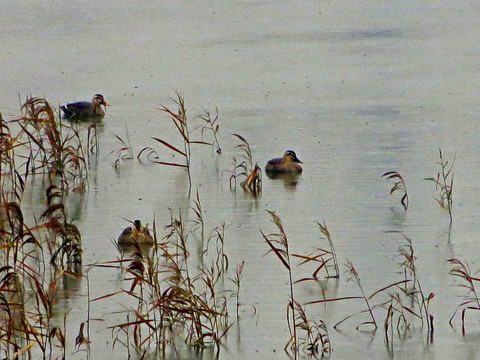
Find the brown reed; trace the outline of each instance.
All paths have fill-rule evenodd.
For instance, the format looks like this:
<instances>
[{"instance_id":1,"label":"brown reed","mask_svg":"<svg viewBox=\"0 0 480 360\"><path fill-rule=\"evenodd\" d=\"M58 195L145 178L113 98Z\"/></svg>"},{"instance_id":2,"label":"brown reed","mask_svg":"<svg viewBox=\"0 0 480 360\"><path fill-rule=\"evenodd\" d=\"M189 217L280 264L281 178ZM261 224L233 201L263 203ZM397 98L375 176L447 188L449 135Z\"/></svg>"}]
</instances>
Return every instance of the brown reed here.
<instances>
[{"instance_id":1,"label":"brown reed","mask_svg":"<svg viewBox=\"0 0 480 360\"><path fill-rule=\"evenodd\" d=\"M115 137L120 146L120 148L110 153L115 154L114 169L118 171L122 161L128 160L132 160L133 158L133 152L131 147L127 128L127 140L125 140L116 134Z\"/></svg>"},{"instance_id":2,"label":"brown reed","mask_svg":"<svg viewBox=\"0 0 480 360\"><path fill-rule=\"evenodd\" d=\"M126 278L131 284L129 288L92 300L95 301L125 293L138 304L135 309L127 312L127 322L110 327L114 333L114 344L122 344L142 357L149 353L165 354L167 344L173 344L182 338L187 345L197 348L214 346L217 352L230 328L226 294L232 290L225 290L224 276L228 269L228 258L224 251L224 226L215 228L205 240L207 244L215 244L201 251L202 258L198 267L191 266L189 243L196 242L202 246L207 232L204 227L205 221L198 191L192 210L196 215L190 226L183 218L181 212L177 217L171 212L170 223L165 226L166 234L160 243L154 221L153 234L155 243L151 251L137 246L131 258L108 263L119 265L127 274Z\"/></svg>"},{"instance_id":3,"label":"brown reed","mask_svg":"<svg viewBox=\"0 0 480 360\"><path fill-rule=\"evenodd\" d=\"M332 278L339 278L340 276L338 264L335 250L331 236L324 222L323 226L320 222L317 222L321 233L322 233L329 244L330 250L322 248L317 248L312 252L308 255L292 254L292 256L303 260L298 266L310 263L320 263L315 269L311 277L299 279L295 282L301 282L309 280L313 280L315 281L319 280L319 273L324 269L327 279ZM329 268L333 267L334 272L331 276ZM333 265L329 264L333 261Z\"/></svg>"},{"instance_id":4,"label":"brown reed","mask_svg":"<svg viewBox=\"0 0 480 360\"><path fill-rule=\"evenodd\" d=\"M183 142L183 150L162 139L155 137L152 138L175 153L180 155L184 161L184 163L178 162L166 162L155 160L153 162L161 165L179 167L184 167L187 171L189 183L189 196L191 192L192 182L191 172L192 150L192 145L211 145L211 143L192 139L192 134L195 130L190 130L184 98L177 92L174 102L178 107L177 111L172 110L163 105L158 109L168 114ZM144 152L146 151L151 153L151 148L148 147L141 150L138 157ZM215 126L217 132L218 128ZM215 133L215 139L216 137L216 132Z\"/></svg>"},{"instance_id":5,"label":"brown reed","mask_svg":"<svg viewBox=\"0 0 480 360\"><path fill-rule=\"evenodd\" d=\"M67 288L69 283L77 280L81 270L81 237L79 229L69 221L63 199L69 191L83 191L87 188L88 176L84 153L96 154L98 147L97 130L90 126L86 148L82 142L82 136L77 124L61 122L46 100L29 96L22 107L22 117L7 121L0 117L0 230L0 256L3 265L0 269L0 306L4 313L0 318L0 357L13 359L66 358L67 340L67 313L63 314L63 322L55 313L55 307L61 297L60 289ZM34 213L34 220L25 220L22 209L22 200L27 182L37 176L47 179L46 191L47 207L41 215Z\"/></svg>"},{"instance_id":6,"label":"brown reed","mask_svg":"<svg viewBox=\"0 0 480 360\"><path fill-rule=\"evenodd\" d=\"M455 161L455 155L453 160L449 165L449 161L444 159L441 149L439 149L439 154L440 160L436 163L440 166L440 170L435 178L433 177L426 178L423 180L432 181L435 183L436 192L437 190L439 196L435 198L440 207L448 212L450 221L450 226L452 225L453 219L452 211L453 209L453 185L454 173L452 172Z\"/></svg>"},{"instance_id":7,"label":"brown reed","mask_svg":"<svg viewBox=\"0 0 480 360\"><path fill-rule=\"evenodd\" d=\"M238 134L232 134L241 141L235 148L239 149L239 154L233 158L233 169L230 178L230 189L235 191L237 179L240 177L245 179L240 184L243 190L252 194L256 197L261 194L262 188L262 172L260 168L257 164L254 164L251 148L247 140L242 136Z\"/></svg>"},{"instance_id":8,"label":"brown reed","mask_svg":"<svg viewBox=\"0 0 480 360\"><path fill-rule=\"evenodd\" d=\"M199 117L205 123L201 128L201 133L203 138L204 133L207 132L211 133L213 137L212 147L216 148L216 153L219 154L223 151L222 150L219 143L218 136L219 131L220 127L218 123L219 115L217 107L215 110L215 115L212 119L212 115L209 111L205 110L204 114Z\"/></svg>"},{"instance_id":9,"label":"brown reed","mask_svg":"<svg viewBox=\"0 0 480 360\"><path fill-rule=\"evenodd\" d=\"M390 191L390 195L391 195L395 192L400 192L403 194L401 199L401 203L406 211L408 208L409 201L406 186L404 179L400 174L399 172L395 171L390 171L383 174L382 177L386 177L388 179L394 179L394 185L391 189Z\"/></svg>"},{"instance_id":10,"label":"brown reed","mask_svg":"<svg viewBox=\"0 0 480 360\"><path fill-rule=\"evenodd\" d=\"M463 295L463 301L458 305L448 323L453 327L452 323L457 313L461 310L462 335L465 336L466 333L465 328L465 323L467 312L467 310L480 311L480 300L475 283L480 282L480 278L473 276L468 263L455 258L452 258L447 261L452 264L453 268L450 270L450 274L461 279L462 283L459 286L467 292Z\"/></svg>"},{"instance_id":11,"label":"brown reed","mask_svg":"<svg viewBox=\"0 0 480 360\"><path fill-rule=\"evenodd\" d=\"M264 240L265 240L271 249L267 253L273 252L287 270L289 283L290 297L287 307L287 323L290 334L290 337L286 344L284 349L287 354L295 359L297 359L301 350L306 352L310 356L314 356L321 355L322 357L331 353L331 346L327 329L323 321L318 322L309 320L306 315L304 308L296 301L294 294L294 285L291 262L291 257L288 239L280 219L275 212L266 210L271 215L273 224L277 227L277 232L266 234L260 231ZM302 331L305 335L299 335Z\"/></svg>"}]
</instances>

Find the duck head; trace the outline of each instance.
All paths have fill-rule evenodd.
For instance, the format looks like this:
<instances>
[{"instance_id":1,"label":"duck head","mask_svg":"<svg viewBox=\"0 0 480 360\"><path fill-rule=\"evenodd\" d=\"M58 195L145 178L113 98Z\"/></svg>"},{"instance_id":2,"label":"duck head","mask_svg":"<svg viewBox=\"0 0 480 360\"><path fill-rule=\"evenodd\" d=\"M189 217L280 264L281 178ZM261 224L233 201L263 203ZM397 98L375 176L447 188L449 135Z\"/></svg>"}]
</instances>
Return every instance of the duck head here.
<instances>
[{"instance_id":1,"label":"duck head","mask_svg":"<svg viewBox=\"0 0 480 360\"><path fill-rule=\"evenodd\" d=\"M287 150L284 154L283 158L285 162L291 162L298 163L302 164L303 162L299 159L298 158L296 154L293 150Z\"/></svg>"},{"instance_id":2,"label":"duck head","mask_svg":"<svg viewBox=\"0 0 480 360\"><path fill-rule=\"evenodd\" d=\"M93 98L92 103L99 104L97 105L109 106L109 105L105 100L103 96L104 95L99 94L95 94Z\"/></svg>"},{"instance_id":3,"label":"duck head","mask_svg":"<svg viewBox=\"0 0 480 360\"><path fill-rule=\"evenodd\" d=\"M139 220L135 220L134 223L135 229L138 231L140 231L141 227L141 221Z\"/></svg>"}]
</instances>

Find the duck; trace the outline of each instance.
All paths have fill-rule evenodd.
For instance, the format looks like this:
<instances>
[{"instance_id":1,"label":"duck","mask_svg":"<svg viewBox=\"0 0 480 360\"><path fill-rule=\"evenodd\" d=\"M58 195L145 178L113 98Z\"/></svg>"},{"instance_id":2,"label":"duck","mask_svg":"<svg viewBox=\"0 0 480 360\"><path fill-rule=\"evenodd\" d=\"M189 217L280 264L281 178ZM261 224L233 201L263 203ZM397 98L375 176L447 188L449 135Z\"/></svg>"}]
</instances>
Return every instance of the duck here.
<instances>
[{"instance_id":1,"label":"duck","mask_svg":"<svg viewBox=\"0 0 480 360\"><path fill-rule=\"evenodd\" d=\"M295 152L291 150L287 150L284 154L282 158L275 158L268 161L265 169L266 173L277 174L301 174L303 170L301 165L303 162L299 160Z\"/></svg>"},{"instance_id":2,"label":"duck","mask_svg":"<svg viewBox=\"0 0 480 360\"><path fill-rule=\"evenodd\" d=\"M125 228L121 234L118 239L118 244L123 245L131 245L135 244L152 245L154 242L154 240L150 233L148 229L142 225L140 220L135 220L133 224L135 226Z\"/></svg>"},{"instance_id":3,"label":"duck","mask_svg":"<svg viewBox=\"0 0 480 360\"><path fill-rule=\"evenodd\" d=\"M95 94L91 102L85 101L71 103L64 105L60 107L63 112L66 118L83 117L102 117L106 114L102 107L110 106L109 105L101 94Z\"/></svg>"}]
</instances>

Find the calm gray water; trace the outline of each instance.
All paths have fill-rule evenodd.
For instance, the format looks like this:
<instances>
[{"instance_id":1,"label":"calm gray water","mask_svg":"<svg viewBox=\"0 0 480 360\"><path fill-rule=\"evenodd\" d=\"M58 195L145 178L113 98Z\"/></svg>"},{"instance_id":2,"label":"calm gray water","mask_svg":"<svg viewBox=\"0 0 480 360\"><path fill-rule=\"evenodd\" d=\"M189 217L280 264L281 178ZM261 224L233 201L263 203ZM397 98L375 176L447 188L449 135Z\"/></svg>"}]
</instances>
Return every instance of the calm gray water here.
<instances>
[{"instance_id":1,"label":"calm gray water","mask_svg":"<svg viewBox=\"0 0 480 360\"><path fill-rule=\"evenodd\" d=\"M459 317L453 330L447 322L464 294L452 277L447 259L455 257L468 262L474 272L480 268L479 215L480 204L478 151L480 31L478 1L293 1L147 1L139 3L124 1L4 1L0 7L1 32L0 109L5 119L17 117L20 111L18 96L42 96L55 106L71 101L90 100L94 93L102 93L111 105L99 127L100 156L91 170L89 190L84 197L70 198L70 211L83 235L84 264L113 260L119 256L112 242L128 224L124 219L140 219L151 224L155 215L159 229L170 221L169 209L187 211L192 204L187 195L187 178L183 170L130 161L122 162L118 172L114 170L115 152L121 147L114 135L129 139L135 156L145 145L164 150L149 137L154 136L173 142L179 140L167 116L156 109L161 105L173 106L171 99L177 90L184 96L190 116L219 109L221 155L213 154L210 148L195 147L193 163L194 190L198 188L209 229L226 222L226 251L233 266L245 260L239 324L234 325L219 359L286 359L283 348L289 336L284 314L288 297L287 275L274 255L264 256L268 249L259 232L275 231L266 210L273 210L281 217L293 252L304 254L327 244L320 241L316 221L325 221L333 237L342 271L340 281L326 284L329 297L359 295L358 288L346 279L344 263L350 259L359 273L365 290L369 294L399 279L397 248L404 243L401 231L413 240L420 280L426 294L436 293L429 310L435 317L434 342L429 344L418 326L404 342L395 341L395 359L480 359L479 315L470 312L466 337L462 337ZM249 141L256 161L263 167L267 160L293 148L304 163L304 173L295 188L264 176L262 197L255 199L241 191L230 192L228 180L237 141L231 134L239 133ZM308 306L308 313L328 324L335 359L388 359L381 327L375 336L355 330L360 319L350 319L337 332L331 327L350 313L364 309L360 301ZM126 320L113 311L123 309L118 299L92 302L91 317L105 320L92 323L92 358L125 358L126 351L119 345L112 350L111 326ZM450 236L448 215L435 202L435 185L423 179L437 175L440 147L446 159L455 161L453 225ZM82 281L72 299L64 304L71 326L69 359L85 359L85 353L73 353L78 324L85 320L86 284ZM91 270L90 290L92 299L128 286L118 271L98 268ZM382 173L398 170L406 180L410 203L408 211L404 213L397 194L388 196L392 183L381 178ZM320 284L302 283L296 289L301 302L321 299ZM24 201L38 207L39 194L33 189ZM294 268L296 278L308 276L310 271ZM163 150L161 161L172 161L171 155Z\"/></svg>"}]
</instances>

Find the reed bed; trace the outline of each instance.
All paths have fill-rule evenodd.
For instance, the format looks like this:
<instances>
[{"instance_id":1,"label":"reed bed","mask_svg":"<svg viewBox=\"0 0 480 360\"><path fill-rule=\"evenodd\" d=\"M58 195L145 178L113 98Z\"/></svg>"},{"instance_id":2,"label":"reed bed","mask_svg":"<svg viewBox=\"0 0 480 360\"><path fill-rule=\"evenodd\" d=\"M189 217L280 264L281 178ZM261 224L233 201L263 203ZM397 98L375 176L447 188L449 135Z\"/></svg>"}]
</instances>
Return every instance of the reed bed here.
<instances>
[{"instance_id":1,"label":"reed bed","mask_svg":"<svg viewBox=\"0 0 480 360\"><path fill-rule=\"evenodd\" d=\"M170 163L159 161L161 154L151 147L144 147L137 155L138 160L146 153L148 160L162 165L182 167L188 171L190 207L185 213L172 211L161 236L155 217L152 223L154 245L150 247L135 245L129 251L116 244L121 257L100 264L82 265L82 234L69 216L65 201L71 192L87 192L89 179L88 162L99 154L99 144L96 124L63 123L45 99L28 97L22 107L22 117L5 122L0 113L0 280L0 358L17 359L65 359L72 348L90 358L90 308L99 301L117 300L131 305L122 314L125 320L110 327L114 347L125 347L128 358L169 357L182 342L195 351L212 349L217 359L231 329L238 322L245 260L231 267L227 233L229 228L224 222L210 229L198 190L191 200L193 145L210 145L217 154L223 153L219 141L218 108L213 115L208 111L192 120L201 122L196 126L189 121L183 96L177 94L175 111L163 106L159 109L170 117L182 144L177 146L158 137L152 138L180 157L181 161ZM284 350L290 358L329 358L333 350L327 324L309 314L315 304L355 302L355 310L332 326L337 330L354 322L353 328L375 334L381 326L386 350L393 358L397 341L404 342L415 328L427 334L428 343L434 338L434 317L429 308L435 293L424 291L412 240L404 234L398 252L400 277L373 290L363 284L359 269L350 261L346 261L346 281L355 284L357 295L328 298L324 290L317 299L300 304L295 290L299 283L323 281L327 287L340 280L340 271L332 234L325 223L317 222L321 243L310 252L294 252L280 218L274 211L267 211L276 230L270 232L260 231L262 237L285 271L290 288L285 312L289 334ZM250 145L243 135L232 134L239 141L230 178L230 189L236 190L238 180L243 190L258 197L262 190L262 171L254 161ZM459 314L464 337L469 315L480 310L480 303L476 287L478 280L467 262L454 258L448 260L452 267L450 274L462 284L461 300L450 319L451 326ZM75 335L67 333L67 313L58 316L56 309L62 298L62 289L83 279L87 285L87 312ZM124 286L117 291L89 300L90 269L107 266L116 268L124 277ZM454 161L446 161L440 149L439 171L436 177L424 179L435 182L438 204L448 212L452 224ZM45 207L41 213L27 218L22 208L22 200L27 184L36 177L45 181ZM401 205L408 210L409 200L404 178L398 171L388 171L381 176L395 182L389 193L401 193ZM134 153L127 134L126 140L116 135L120 148L115 153L114 167L118 169L123 160L133 160ZM309 275L297 278L294 263ZM201 140L192 138L195 132L200 132ZM212 142L203 141L204 136L211 136Z\"/></svg>"},{"instance_id":2,"label":"reed bed","mask_svg":"<svg viewBox=\"0 0 480 360\"><path fill-rule=\"evenodd\" d=\"M48 207L32 228L24 221L21 207L13 203L8 203L5 207L6 222L2 222L2 245L0 249L0 257L5 265L0 270L0 295L3 313L0 320L0 352L4 358L40 359L47 359L59 357L66 358L66 313L62 322L56 318L55 306L61 299L61 289L69 279L79 279L81 275L81 237L78 228L67 220L67 215L63 202L62 192L54 186L47 188Z\"/></svg>"},{"instance_id":3,"label":"reed bed","mask_svg":"<svg viewBox=\"0 0 480 360\"><path fill-rule=\"evenodd\" d=\"M434 326L434 318L429 309L430 302L434 297L433 292L427 296L423 290L418 272L414 250L411 239L402 233L405 243L398 250L398 255L402 260L399 265L403 279L385 285L369 294L365 290L362 284L360 275L356 268L350 260L346 264L347 280L355 283L360 292L360 296L347 296L310 301L305 305L320 304L326 304L332 302L340 302L362 300L364 308L345 317L336 323L333 328L338 330L340 325L351 319L359 317L367 319L359 321L356 327L357 330L370 331L375 334L380 324L378 317L383 315L384 319L383 325L385 345L389 353L393 356L395 339L402 341L406 339L406 335L416 327L424 330L428 335L429 342L433 342Z\"/></svg>"},{"instance_id":4,"label":"reed bed","mask_svg":"<svg viewBox=\"0 0 480 360\"><path fill-rule=\"evenodd\" d=\"M66 313L62 319L57 318L55 307L61 299L62 290L66 283L79 280L82 275L82 252L80 231L69 219L63 200L69 192L84 192L88 187L88 168L86 158L97 155L99 146L95 124L88 127L85 144L77 123L64 124L44 98L28 97L22 107L22 117L7 121L0 117L0 194L0 258L3 265L0 269L0 294L2 313L0 320L0 357L13 359L66 358L67 340ZM27 185L33 178L41 178L46 184L45 197L46 209L32 219L26 219L22 209L22 200Z\"/></svg>"},{"instance_id":5,"label":"reed bed","mask_svg":"<svg viewBox=\"0 0 480 360\"><path fill-rule=\"evenodd\" d=\"M8 194L21 193L28 178L39 174L49 176L51 182L59 186L65 191L85 191L88 185L87 156L98 151L98 143L96 139L96 126L90 126L88 130L87 144L83 143L77 124L73 123L64 124L44 98L28 97L22 107L23 115L19 118L6 122L2 120L2 159L1 159L3 178L2 183L11 182L10 189L3 187L4 192Z\"/></svg>"},{"instance_id":6,"label":"reed bed","mask_svg":"<svg viewBox=\"0 0 480 360\"><path fill-rule=\"evenodd\" d=\"M185 221L181 213L175 214L171 212L170 223L165 226L166 235L159 240L156 226L154 221L153 235L155 243L151 249L146 249L136 246L134 253L130 258L112 262L108 264L118 264L118 268L125 272L125 278L131 285L121 291L92 300L101 300L122 294L128 296L136 305L134 309L126 311L125 316L128 321L111 327L114 337L114 346L118 344L126 347L128 352L143 356L150 354L157 356L166 356L167 349L182 340L189 346L198 349L213 347L218 354L220 347L233 323L230 318L228 306L229 293L236 297L238 313L240 287L243 262L236 270L233 280L226 281L229 266L228 257L225 251L225 225L217 226L207 234L200 198L197 190L197 197L191 210L196 215L193 221ZM194 260L189 249L190 243L198 244L199 248L199 259ZM228 289L227 284L233 284L236 288Z\"/></svg>"}]
</instances>

